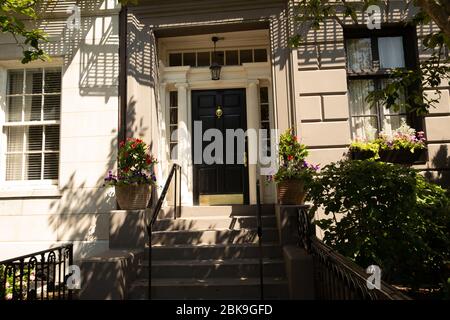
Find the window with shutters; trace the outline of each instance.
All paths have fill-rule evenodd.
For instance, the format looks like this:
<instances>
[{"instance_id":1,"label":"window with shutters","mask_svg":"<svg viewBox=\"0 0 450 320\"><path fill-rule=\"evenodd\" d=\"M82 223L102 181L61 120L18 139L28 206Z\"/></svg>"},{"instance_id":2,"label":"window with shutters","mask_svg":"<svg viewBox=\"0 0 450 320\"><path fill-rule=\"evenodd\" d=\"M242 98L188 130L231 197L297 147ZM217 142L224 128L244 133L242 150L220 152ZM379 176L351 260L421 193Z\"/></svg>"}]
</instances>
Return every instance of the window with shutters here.
<instances>
[{"instance_id":1,"label":"window with shutters","mask_svg":"<svg viewBox=\"0 0 450 320\"><path fill-rule=\"evenodd\" d=\"M5 158L5 181L51 181L56 183L58 179L59 167L60 133L61 85L61 68L42 68L40 69L16 69L8 71L6 94L6 120L3 126L3 132L6 139Z\"/></svg>"}]
</instances>

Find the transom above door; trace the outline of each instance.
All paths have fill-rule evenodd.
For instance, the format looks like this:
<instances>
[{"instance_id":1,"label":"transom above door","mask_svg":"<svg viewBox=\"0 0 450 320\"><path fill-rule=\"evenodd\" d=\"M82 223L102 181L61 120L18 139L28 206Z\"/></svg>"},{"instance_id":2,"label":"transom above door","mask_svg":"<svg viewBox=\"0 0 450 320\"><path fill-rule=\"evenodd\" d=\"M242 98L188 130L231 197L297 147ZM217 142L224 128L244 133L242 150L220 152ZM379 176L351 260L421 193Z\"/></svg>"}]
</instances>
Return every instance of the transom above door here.
<instances>
[{"instance_id":1,"label":"transom above door","mask_svg":"<svg viewBox=\"0 0 450 320\"><path fill-rule=\"evenodd\" d=\"M245 89L229 89L225 90L206 90L192 91L192 128L201 125L201 138L194 133L192 143L193 159L197 158L194 153L201 151L202 164L193 164L193 199L195 205L248 204L248 172L245 158L247 148L245 139L238 139L230 136L227 141L227 129L241 129L245 132L247 128L246 113ZM216 133L220 132L223 141L221 150L214 149L211 154L216 161L210 165L203 157L211 148L214 138L209 141L204 141L204 133L209 129L216 129ZM231 153L232 149L233 155L227 153ZM234 146L231 148L226 146Z\"/></svg>"}]
</instances>

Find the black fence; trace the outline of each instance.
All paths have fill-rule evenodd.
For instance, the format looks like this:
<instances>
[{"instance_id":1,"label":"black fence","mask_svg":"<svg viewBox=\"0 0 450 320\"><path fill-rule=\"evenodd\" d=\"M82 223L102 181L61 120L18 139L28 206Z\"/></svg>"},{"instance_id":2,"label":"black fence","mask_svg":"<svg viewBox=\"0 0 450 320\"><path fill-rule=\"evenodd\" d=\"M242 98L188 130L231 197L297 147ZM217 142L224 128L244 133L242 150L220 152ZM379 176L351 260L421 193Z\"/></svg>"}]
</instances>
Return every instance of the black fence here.
<instances>
[{"instance_id":1,"label":"black fence","mask_svg":"<svg viewBox=\"0 0 450 320\"><path fill-rule=\"evenodd\" d=\"M68 300L72 299L73 291L67 287L67 280L69 276L69 266L73 265L73 245L69 244L7 260L0 262L0 300Z\"/></svg>"},{"instance_id":2,"label":"black fence","mask_svg":"<svg viewBox=\"0 0 450 320\"><path fill-rule=\"evenodd\" d=\"M411 299L392 286L382 281L379 288L373 287L370 289L367 283L370 274L368 274L360 267L347 258L338 253L318 239L315 234L315 229L308 214L309 206L301 206L298 211L298 228L300 244L313 258L314 268L314 276L315 298L321 300L409 300Z\"/></svg>"}]
</instances>

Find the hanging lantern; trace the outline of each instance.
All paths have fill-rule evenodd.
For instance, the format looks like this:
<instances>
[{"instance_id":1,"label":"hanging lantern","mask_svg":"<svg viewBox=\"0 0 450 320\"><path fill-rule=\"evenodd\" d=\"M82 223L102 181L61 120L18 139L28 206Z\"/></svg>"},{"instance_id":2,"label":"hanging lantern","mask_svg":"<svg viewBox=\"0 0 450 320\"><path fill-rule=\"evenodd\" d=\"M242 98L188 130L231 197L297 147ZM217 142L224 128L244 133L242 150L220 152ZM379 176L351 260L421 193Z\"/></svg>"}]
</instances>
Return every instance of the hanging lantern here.
<instances>
[{"instance_id":1,"label":"hanging lantern","mask_svg":"<svg viewBox=\"0 0 450 320\"><path fill-rule=\"evenodd\" d=\"M216 44L219 39L218 37L212 37L211 41L212 40L214 44L213 61L210 67L211 75L211 79L214 80L220 80L221 70L222 66L217 62L216 45Z\"/></svg>"}]
</instances>

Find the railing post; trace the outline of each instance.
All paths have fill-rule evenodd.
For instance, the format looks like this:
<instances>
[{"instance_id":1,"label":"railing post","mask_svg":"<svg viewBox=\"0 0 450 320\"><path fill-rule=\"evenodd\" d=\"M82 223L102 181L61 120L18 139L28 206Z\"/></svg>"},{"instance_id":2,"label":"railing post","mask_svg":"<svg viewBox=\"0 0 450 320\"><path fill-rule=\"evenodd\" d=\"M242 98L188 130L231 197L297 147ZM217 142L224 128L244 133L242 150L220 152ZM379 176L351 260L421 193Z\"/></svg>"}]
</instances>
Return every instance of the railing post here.
<instances>
[{"instance_id":1,"label":"railing post","mask_svg":"<svg viewBox=\"0 0 450 320\"><path fill-rule=\"evenodd\" d=\"M174 201L174 212L173 216L175 220L177 217L177 195L179 196L180 202L179 206L181 207L181 189L179 190L178 195L177 193L178 189L177 185L178 181L181 188L181 168L178 164L173 164L168 177L164 186L163 190L151 215L150 221L147 226L148 242L148 258L149 262L148 271L148 299L151 299L152 293L151 295L152 279L151 273L152 261L152 231L153 225L156 221L162 205L168 191L171 182L174 174L175 176ZM178 171L180 175L179 182L178 180Z\"/></svg>"},{"instance_id":2,"label":"railing post","mask_svg":"<svg viewBox=\"0 0 450 320\"><path fill-rule=\"evenodd\" d=\"M151 294L152 278L152 274L151 270L152 264L152 225L151 223L147 226L148 238L148 284L148 300L151 300Z\"/></svg>"},{"instance_id":3,"label":"railing post","mask_svg":"<svg viewBox=\"0 0 450 320\"><path fill-rule=\"evenodd\" d=\"M181 196L182 180L182 173L181 166L178 166L179 174L179 199L178 213L177 217L181 217L181 210L182 206L181 205L181 201L182 197Z\"/></svg>"},{"instance_id":4,"label":"railing post","mask_svg":"<svg viewBox=\"0 0 450 320\"><path fill-rule=\"evenodd\" d=\"M68 246L69 252L69 259L68 263L69 267L73 265L73 244L69 244ZM73 294L72 289L69 288L68 291L68 300L72 300L73 296L71 295ZM66 284L66 279L64 279L64 283Z\"/></svg>"},{"instance_id":5,"label":"railing post","mask_svg":"<svg viewBox=\"0 0 450 320\"><path fill-rule=\"evenodd\" d=\"M259 252L260 282L260 299L264 301L264 285L263 276L264 278L263 271L263 258L262 237L262 222L261 211L260 190L260 182L258 178L256 186L257 200L257 226L258 242Z\"/></svg>"},{"instance_id":6,"label":"railing post","mask_svg":"<svg viewBox=\"0 0 450 320\"><path fill-rule=\"evenodd\" d=\"M178 188L177 181L178 171L178 167L175 167L175 173L174 171L175 176L174 193L174 221L177 217L177 192Z\"/></svg>"}]
</instances>

